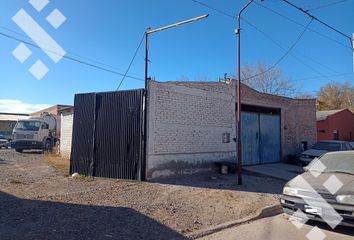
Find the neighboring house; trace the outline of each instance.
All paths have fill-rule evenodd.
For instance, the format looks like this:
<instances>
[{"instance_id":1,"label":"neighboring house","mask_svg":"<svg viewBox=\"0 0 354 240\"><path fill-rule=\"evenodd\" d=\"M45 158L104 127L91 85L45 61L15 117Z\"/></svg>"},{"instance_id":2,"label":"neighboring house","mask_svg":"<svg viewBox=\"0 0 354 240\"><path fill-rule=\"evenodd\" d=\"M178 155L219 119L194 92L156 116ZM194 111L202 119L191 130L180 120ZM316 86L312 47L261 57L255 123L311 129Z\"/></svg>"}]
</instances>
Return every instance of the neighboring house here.
<instances>
[{"instance_id":1,"label":"neighboring house","mask_svg":"<svg viewBox=\"0 0 354 240\"><path fill-rule=\"evenodd\" d=\"M60 153L62 157L66 158L70 158L72 142L72 133L73 125L74 107L67 107L69 108L62 109L61 112L61 130L60 149Z\"/></svg>"},{"instance_id":2,"label":"neighboring house","mask_svg":"<svg viewBox=\"0 0 354 240\"><path fill-rule=\"evenodd\" d=\"M30 118L28 114L10 113L0 113L0 135L2 135L8 139L12 139L12 133L15 126L18 120L26 119Z\"/></svg>"},{"instance_id":3,"label":"neighboring house","mask_svg":"<svg viewBox=\"0 0 354 240\"><path fill-rule=\"evenodd\" d=\"M346 109L338 109L340 110L320 111L316 112L317 124L317 140L335 140L350 141L354 139L354 114L350 110Z\"/></svg>"},{"instance_id":4,"label":"neighboring house","mask_svg":"<svg viewBox=\"0 0 354 240\"><path fill-rule=\"evenodd\" d=\"M147 125L147 145L146 154L141 149L143 145L144 135L140 130L143 125L143 117L144 103L141 90L121 91L115 92L80 94L75 96L75 113L72 150L71 157L71 168L81 174L92 174L96 176L135 179L148 179L166 176L197 172L214 166L215 162L225 161L236 162L236 109L235 82L163 82L149 81L148 86ZM254 165L286 161L288 155L300 154L304 144L311 145L316 142L316 99L294 99L261 93L243 84L242 89L242 153L244 165Z\"/></svg>"}]
</instances>

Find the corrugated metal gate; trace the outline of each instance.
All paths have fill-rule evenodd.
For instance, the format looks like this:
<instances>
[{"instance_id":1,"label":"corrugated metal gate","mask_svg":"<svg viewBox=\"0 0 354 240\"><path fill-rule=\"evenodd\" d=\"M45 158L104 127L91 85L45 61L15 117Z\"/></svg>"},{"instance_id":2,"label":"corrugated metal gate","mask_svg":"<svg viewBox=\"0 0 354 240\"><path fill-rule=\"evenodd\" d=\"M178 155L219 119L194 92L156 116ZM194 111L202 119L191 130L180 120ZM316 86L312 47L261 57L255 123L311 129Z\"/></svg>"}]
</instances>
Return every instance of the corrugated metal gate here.
<instances>
[{"instance_id":1,"label":"corrugated metal gate","mask_svg":"<svg viewBox=\"0 0 354 240\"><path fill-rule=\"evenodd\" d=\"M259 164L268 163L280 162L281 158L281 143L280 120L280 114L279 110L270 110L262 108L249 108L250 112L242 111L242 153L243 165L255 165Z\"/></svg>"},{"instance_id":2,"label":"corrugated metal gate","mask_svg":"<svg viewBox=\"0 0 354 240\"><path fill-rule=\"evenodd\" d=\"M144 179L145 166L143 136L144 116L143 118L144 94L144 90L81 94L75 95L75 109L73 125L73 132L72 147L70 165L70 172L91 176L123 179L140 180Z\"/></svg>"}]
</instances>

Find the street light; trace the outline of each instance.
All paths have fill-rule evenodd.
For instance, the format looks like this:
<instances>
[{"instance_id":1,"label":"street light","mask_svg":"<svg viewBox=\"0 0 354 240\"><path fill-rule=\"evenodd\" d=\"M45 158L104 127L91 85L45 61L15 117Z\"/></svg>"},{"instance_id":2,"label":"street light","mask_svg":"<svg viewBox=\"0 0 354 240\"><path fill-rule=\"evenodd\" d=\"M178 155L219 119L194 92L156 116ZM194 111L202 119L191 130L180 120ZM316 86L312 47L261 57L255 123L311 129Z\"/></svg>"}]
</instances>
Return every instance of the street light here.
<instances>
[{"instance_id":1,"label":"street light","mask_svg":"<svg viewBox=\"0 0 354 240\"><path fill-rule=\"evenodd\" d=\"M240 52L241 48L241 16L242 12L255 0L250 0L239 12L237 17L238 23L238 27L236 33L238 36L238 64L237 69L238 73L237 86L236 88L237 102L237 148L236 146L237 152L237 156L238 178L238 185L242 185L242 157L241 128L241 56Z\"/></svg>"},{"instance_id":2,"label":"street light","mask_svg":"<svg viewBox=\"0 0 354 240\"><path fill-rule=\"evenodd\" d=\"M180 22L166 26L160 28L154 29L148 28L146 32L145 33L145 101L144 122L144 157L143 168L141 169L145 169L146 157L146 151L147 131L147 114L148 90L147 92L148 84L148 52L148 38L150 34L162 31L171 28L186 24L192 22L206 18L210 15L208 14L200 16L191 19ZM145 177L145 176L141 177L144 181Z\"/></svg>"},{"instance_id":3,"label":"street light","mask_svg":"<svg viewBox=\"0 0 354 240\"><path fill-rule=\"evenodd\" d=\"M148 40L149 34L155 33L158 32L171 28L179 26L185 24L195 21L203 19L208 17L209 15L210 14L205 14L207 15L204 15L187 20L173 24L163 27L155 29L148 28L146 32L145 33L145 90L147 90L148 76Z\"/></svg>"}]
</instances>

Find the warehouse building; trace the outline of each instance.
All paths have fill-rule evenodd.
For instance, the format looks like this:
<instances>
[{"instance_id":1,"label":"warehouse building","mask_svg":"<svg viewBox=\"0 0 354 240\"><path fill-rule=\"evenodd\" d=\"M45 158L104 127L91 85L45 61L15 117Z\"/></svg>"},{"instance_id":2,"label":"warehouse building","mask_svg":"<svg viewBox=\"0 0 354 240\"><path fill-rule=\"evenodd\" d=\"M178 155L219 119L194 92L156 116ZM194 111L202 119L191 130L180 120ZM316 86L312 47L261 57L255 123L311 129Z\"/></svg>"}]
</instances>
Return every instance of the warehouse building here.
<instances>
[{"instance_id":1,"label":"warehouse building","mask_svg":"<svg viewBox=\"0 0 354 240\"><path fill-rule=\"evenodd\" d=\"M163 82L149 81L148 88L147 119L147 133L144 134L144 117L145 103L143 90L137 90L99 93L79 94L75 96L75 116L67 121L73 121L71 163L71 171L83 174L104 177L136 179L148 179L173 175L192 173L208 169L218 162L224 161L235 162L236 156L236 109L235 82ZM286 161L287 156L300 153L304 144L311 145L316 142L316 112L314 99L295 99L261 93L243 84L242 89L242 131L243 161L244 165L255 165ZM145 152L144 147L145 136L147 148Z\"/></svg>"},{"instance_id":2,"label":"warehouse building","mask_svg":"<svg viewBox=\"0 0 354 240\"><path fill-rule=\"evenodd\" d=\"M12 133L15 126L18 120L27 119L29 118L29 115L27 114L13 113L0 113L0 134L8 139L12 139Z\"/></svg>"}]
</instances>

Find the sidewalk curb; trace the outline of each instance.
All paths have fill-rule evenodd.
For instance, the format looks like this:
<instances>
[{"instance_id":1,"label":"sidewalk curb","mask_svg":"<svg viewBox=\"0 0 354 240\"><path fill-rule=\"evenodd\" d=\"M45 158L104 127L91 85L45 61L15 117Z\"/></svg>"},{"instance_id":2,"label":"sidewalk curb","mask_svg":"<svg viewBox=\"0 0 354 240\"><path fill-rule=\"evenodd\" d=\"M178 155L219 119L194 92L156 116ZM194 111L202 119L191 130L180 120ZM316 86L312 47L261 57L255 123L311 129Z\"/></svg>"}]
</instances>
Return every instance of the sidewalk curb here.
<instances>
[{"instance_id":1,"label":"sidewalk curb","mask_svg":"<svg viewBox=\"0 0 354 240\"><path fill-rule=\"evenodd\" d=\"M197 239L216 233L229 228L238 226L249 223L250 222L264 218L265 218L278 215L283 213L283 209L282 209L281 205L274 205L276 206L266 207L257 211L257 213L252 216L247 217L233 221L232 221L218 225L208 229L204 229L188 235L187 237L191 239Z\"/></svg>"}]
</instances>

